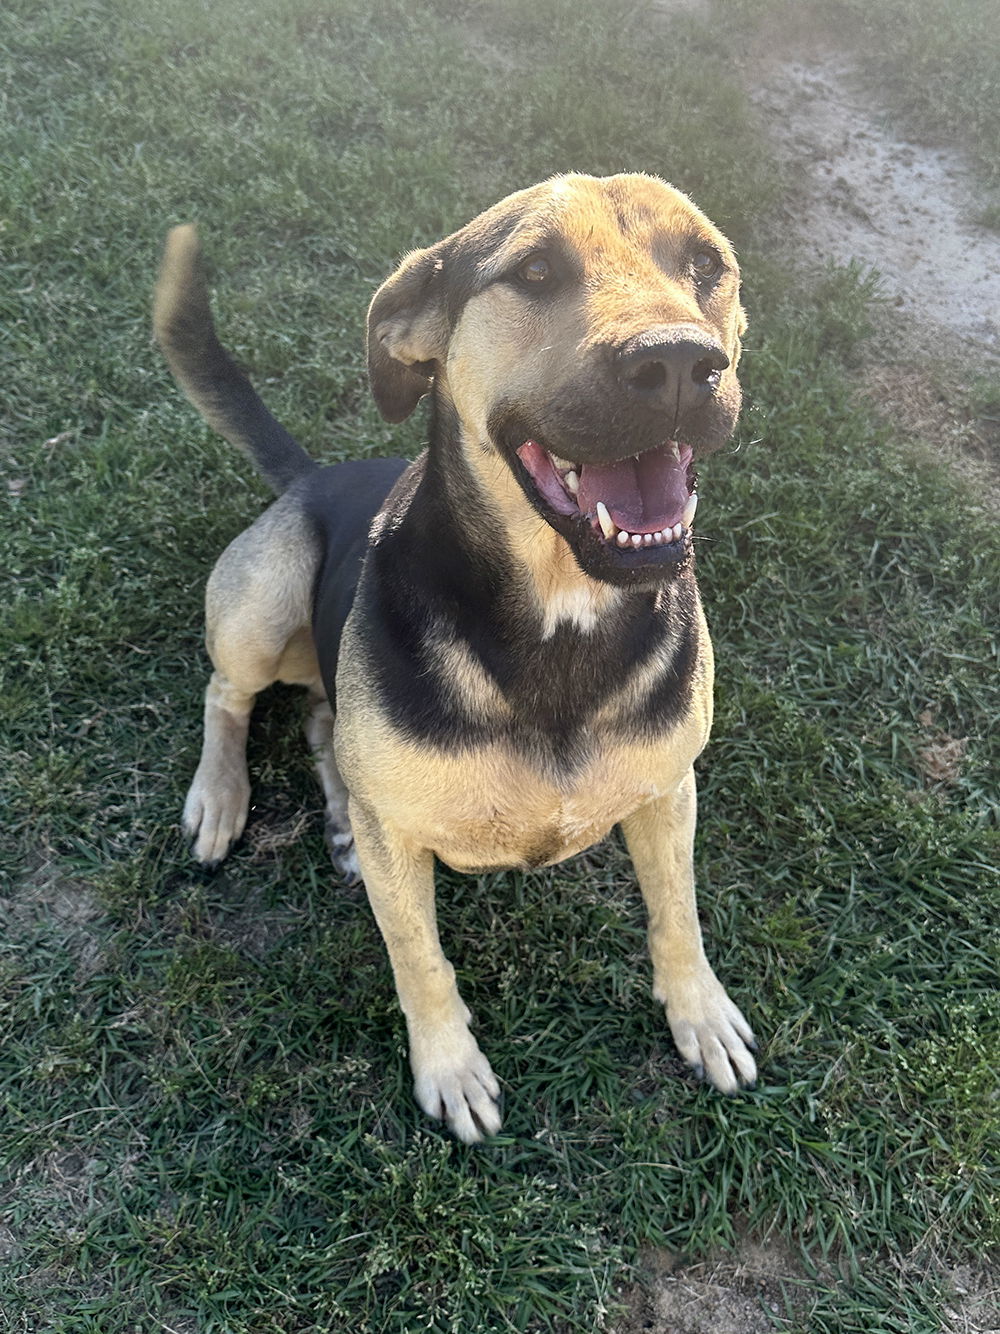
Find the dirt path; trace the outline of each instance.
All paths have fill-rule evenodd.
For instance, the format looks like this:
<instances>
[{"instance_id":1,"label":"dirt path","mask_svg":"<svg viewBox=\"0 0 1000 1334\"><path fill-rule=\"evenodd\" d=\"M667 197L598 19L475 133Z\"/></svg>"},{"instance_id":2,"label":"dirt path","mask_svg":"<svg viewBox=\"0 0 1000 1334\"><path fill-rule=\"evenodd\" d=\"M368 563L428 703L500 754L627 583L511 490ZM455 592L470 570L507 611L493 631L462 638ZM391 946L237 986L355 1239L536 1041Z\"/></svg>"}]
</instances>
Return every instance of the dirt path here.
<instances>
[{"instance_id":1,"label":"dirt path","mask_svg":"<svg viewBox=\"0 0 1000 1334\"><path fill-rule=\"evenodd\" d=\"M615 1327L615 1334L772 1334L794 1322L806 1320L818 1288L790 1247L774 1238L758 1243L744 1235L734 1251L687 1263L665 1251L650 1252L643 1258L643 1282L630 1287L619 1296L628 1303L628 1316ZM962 1266L938 1271L947 1293L941 1334L1000 1334L1000 1291L996 1275L986 1267ZM793 1323L795 1329L807 1329L805 1324Z\"/></svg>"},{"instance_id":2,"label":"dirt path","mask_svg":"<svg viewBox=\"0 0 1000 1334\"><path fill-rule=\"evenodd\" d=\"M819 267L830 261L877 270L886 304L877 316L878 330L872 344L878 355L865 358L862 385L882 414L921 451L945 458L985 509L1000 513L1000 330L1000 232L976 222L985 204L959 147L925 146L902 134L846 53L814 40L781 54L760 40L760 49L747 54L742 66L751 98L786 169L787 194L772 227L782 229L803 265Z\"/></svg>"},{"instance_id":3,"label":"dirt path","mask_svg":"<svg viewBox=\"0 0 1000 1334\"><path fill-rule=\"evenodd\" d=\"M942 331L966 346L971 356L1000 363L1000 233L975 222L981 207L975 180L957 151L912 142L894 131L884 110L864 88L850 59L841 53L826 52L769 63L750 94L788 169L790 190L785 219L803 256L845 264L855 261L880 272L882 292L897 309L904 354L939 357Z\"/></svg>"}]
</instances>

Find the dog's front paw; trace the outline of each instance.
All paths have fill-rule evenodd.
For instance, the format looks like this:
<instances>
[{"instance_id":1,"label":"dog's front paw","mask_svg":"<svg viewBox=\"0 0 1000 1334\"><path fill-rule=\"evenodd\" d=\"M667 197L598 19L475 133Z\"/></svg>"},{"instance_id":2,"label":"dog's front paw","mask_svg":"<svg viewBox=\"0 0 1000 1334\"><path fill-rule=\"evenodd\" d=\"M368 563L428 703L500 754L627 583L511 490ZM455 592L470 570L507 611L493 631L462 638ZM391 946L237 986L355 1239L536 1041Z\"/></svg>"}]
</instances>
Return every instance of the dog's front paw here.
<instances>
[{"instance_id":1,"label":"dog's front paw","mask_svg":"<svg viewBox=\"0 0 1000 1334\"><path fill-rule=\"evenodd\" d=\"M445 1121L451 1131L466 1144L474 1143L499 1132L502 1120L499 1108L500 1087L489 1063L465 1024L456 1023L411 1041L410 1060L414 1075L414 1094L419 1105L431 1117Z\"/></svg>"},{"instance_id":2,"label":"dog's front paw","mask_svg":"<svg viewBox=\"0 0 1000 1334\"><path fill-rule=\"evenodd\" d=\"M222 772L208 772L199 767L187 796L183 814L183 830L194 842L193 850L195 858L204 865L211 866L222 860L244 830L249 810L250 786L246 771L232 768Z\"/></svg>"},{"instance_id":3,"label":"dog's front paw","mask_svg":"<svg viewBox=\"0 0 1000 1334\"><path fill-rule=\"evenodd\" d=\"M665 995L657 995L665 1003L668 1022L678 1051L700 1078L704 1077L723 1093L734 1094L741 1087L753 1087L758 1076L752 1052L757 1045L749 1025L706 962L705 967L683 981L675 980L663 988Z\"/></svg>"}]
</instances>

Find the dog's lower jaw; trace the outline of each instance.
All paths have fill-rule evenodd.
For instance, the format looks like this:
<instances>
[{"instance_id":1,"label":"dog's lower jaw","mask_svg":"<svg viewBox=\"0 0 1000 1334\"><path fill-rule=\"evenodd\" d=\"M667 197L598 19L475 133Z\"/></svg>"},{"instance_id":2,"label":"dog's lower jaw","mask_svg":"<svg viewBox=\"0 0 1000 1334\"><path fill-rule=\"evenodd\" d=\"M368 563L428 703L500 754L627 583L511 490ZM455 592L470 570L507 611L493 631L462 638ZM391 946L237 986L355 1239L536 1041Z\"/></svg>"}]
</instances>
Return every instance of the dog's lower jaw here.
<instances>
[{"instance_id":1,"label":"dog's lower jaw","mask_svg":"<svg viewBox=\"0 0 1000 1334\"><path fill-rule=\"evenodd\" d=\"M552 638L561 624L567 624L586 634L595 630L607 616L611 616L627 594L620 588L594 579L582 571L570 546L556 530L546 525L544 529L532 528L530 521L520 529L512 529L513 533L527 532L531 538L523 541L511 540L511 548L520 572L525 575L540 622L540 633L543 640Z\"/></svg>"},{"instance_id":2,"label":"dog's lower jaw","mask_svg":"<svg viewBox=\"0 0 1000 1334\"><path fill-rule=\"evenodd\" d=\"M447 496L450 522L464 531L480 566L491 569L494 586L524 589L530 596L523 615L536 614L542 639L550 639L560 624L567 623L586 633L594 629L620 602L625 590L586 574L566 537L536 514L504 455L493 442L484 423L463 424L444 384L435 385L432 401L433 445L428 458L428 474L433 472L439 492ZM524 616L518 616L518 631L524 628Z\"/></svg>"}]
</instances>

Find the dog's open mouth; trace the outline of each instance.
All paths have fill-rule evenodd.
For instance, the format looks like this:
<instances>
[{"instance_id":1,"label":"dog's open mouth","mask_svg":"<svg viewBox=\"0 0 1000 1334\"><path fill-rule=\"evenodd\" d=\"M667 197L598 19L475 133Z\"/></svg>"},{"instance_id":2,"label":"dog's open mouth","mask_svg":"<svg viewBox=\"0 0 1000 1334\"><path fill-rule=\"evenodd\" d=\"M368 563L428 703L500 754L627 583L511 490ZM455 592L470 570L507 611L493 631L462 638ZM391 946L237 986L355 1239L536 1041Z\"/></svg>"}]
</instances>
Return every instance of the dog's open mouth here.
<instances>
[{"instance_id":1,"label":"dog's open mouth","mask_svg":"<svg viewBox=\"0 0 1000 1334\"><path fill-rule=\"evenodd\" d=\"M668 554L679 558L687 549L698 500L691 471L692 447L672 441L635 455L610 462L577 464L554 455L533 440L527 440L515 451L543 500L557 515L585 520L608 547L637 551L644 548L674 548Z\"/></svg>"}]
</instances>

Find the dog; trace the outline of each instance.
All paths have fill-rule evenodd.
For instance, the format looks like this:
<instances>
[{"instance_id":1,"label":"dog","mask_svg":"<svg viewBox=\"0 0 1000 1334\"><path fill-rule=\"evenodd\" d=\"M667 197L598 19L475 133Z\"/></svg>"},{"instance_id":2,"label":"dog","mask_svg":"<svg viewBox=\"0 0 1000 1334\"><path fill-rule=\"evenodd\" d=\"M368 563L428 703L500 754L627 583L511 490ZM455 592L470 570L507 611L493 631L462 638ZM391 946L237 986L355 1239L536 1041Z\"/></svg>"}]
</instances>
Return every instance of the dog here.
<instances>
[{"instance_id":1,"label":"dog","mask_svg":"<svg viewBox=\"0 0 1000 1334\"><path fill-rule=\"evenodd\" d=\"M346 878L362 878L390 959L406 1025L416 1101L468 1144L500 1129L500 1084L475 1039L435 922L434 859L464 872L551 865L588 848L620 823L646 906L654 991L683 1060L725 1094L756 1081L754 1034L706 961L697 915L691 858L697 808L693 763L709 738L714 658L694 574L695 463L731 438L742 401L736 373L745 325L737 263L729 242L685 195L653 176L567 174L514 193L435 245L409 253L373 296L366 325L370 387L383 418L400 423L429 395L429 446L416 461L372 459L319 467L275 420L215 336L194 227L175 227L168 237L155 299L154 333L182 390L214 428L248 455L279 497L220 557L206 587L207 645L214 669L205 696L203 749L182 817L200 863L217 864L243 830L250 804L245 741L255 695L277 680L307 687L310 704L305 730L325 793L326 831L334 865Z\"/></svg>"}]
</instances>

